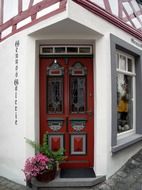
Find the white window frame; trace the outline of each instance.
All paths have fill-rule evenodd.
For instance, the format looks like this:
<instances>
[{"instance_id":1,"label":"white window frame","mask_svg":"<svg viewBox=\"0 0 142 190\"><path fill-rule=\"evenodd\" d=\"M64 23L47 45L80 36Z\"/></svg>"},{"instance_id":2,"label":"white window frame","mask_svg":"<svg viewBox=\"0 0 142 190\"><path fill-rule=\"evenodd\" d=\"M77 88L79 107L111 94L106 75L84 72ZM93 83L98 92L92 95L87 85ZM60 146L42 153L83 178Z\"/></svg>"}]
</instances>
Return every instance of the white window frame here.
<instances>
[{"instance_id":1,"label":"white window frame","mask_svg":"<svg viewBox=\"0 0 142 190\"><path fill-rule=\"evenodd\" d=\"M133 77L132 78L133 86L132 84L133 90L133 99L132 97L133 105L133 125L132 123L133 128L127 131L125 131L121 133L117 133L117 140L118 140L128 137L128 136L136 133L136 79L135 64L135 58L132 56L128 54L118 50L116 52L116 65L118 60L117 61L118 56L117 58L118 55L120 59L120 56L124 56L126 60L126 70L123 70L119 68L117 68L117 74L120 73ZM131 59L132 63L132 70L131 72L129 71L128 70L128 59Z\"/></svg>"}]
</instances>

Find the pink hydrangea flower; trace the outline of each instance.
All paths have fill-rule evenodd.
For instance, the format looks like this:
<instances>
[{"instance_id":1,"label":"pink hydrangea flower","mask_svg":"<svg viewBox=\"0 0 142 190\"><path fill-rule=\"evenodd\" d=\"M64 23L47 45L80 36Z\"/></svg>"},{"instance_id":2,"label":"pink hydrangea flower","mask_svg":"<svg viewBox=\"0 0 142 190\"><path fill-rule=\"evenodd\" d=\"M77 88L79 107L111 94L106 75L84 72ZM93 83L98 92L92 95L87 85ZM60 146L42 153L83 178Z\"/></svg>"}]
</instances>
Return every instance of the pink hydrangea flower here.
<instances>
[{"instance_id":1,"label":"pink hydrangea flower","mask_svg":"<svg viewBox=\"0 0 142 190\"><path fill-rule=\"evenodd\" d=\"M33 157L28 158L25 163L24 169L22 170L24 173L27 180L31 180L32 177L36 177L38 174L42 174L45 170L52 168L53 164L54 164L54 160L52 159L50 159L46 156L40 153L37 154Z\"/></svg>"}]
</instances>

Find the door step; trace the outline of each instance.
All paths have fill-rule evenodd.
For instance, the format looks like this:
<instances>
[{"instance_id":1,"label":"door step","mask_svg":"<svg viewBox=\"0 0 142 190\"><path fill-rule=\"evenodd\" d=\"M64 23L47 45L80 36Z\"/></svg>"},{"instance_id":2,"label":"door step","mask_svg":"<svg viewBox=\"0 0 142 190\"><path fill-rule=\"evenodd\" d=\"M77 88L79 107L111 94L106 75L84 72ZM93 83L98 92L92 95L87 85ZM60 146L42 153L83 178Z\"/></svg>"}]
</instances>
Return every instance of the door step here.
<instances>
[{"instance_id":1,"label":"door step","mask_svg":"<svg viewBox=\"0 0 142 190\"><path fill-rule=\"evenodd\" d=\"M50 182L46 183L47 182L40 182L35 179L32 180L32 190L75 190L79 189L84 190L90 189L91 190L93 187L94 186L103 182L107 179L106 178L105 176L98 176L94 178L60 178L58 173L56 178Z\"/></svg>"}]
</instances>

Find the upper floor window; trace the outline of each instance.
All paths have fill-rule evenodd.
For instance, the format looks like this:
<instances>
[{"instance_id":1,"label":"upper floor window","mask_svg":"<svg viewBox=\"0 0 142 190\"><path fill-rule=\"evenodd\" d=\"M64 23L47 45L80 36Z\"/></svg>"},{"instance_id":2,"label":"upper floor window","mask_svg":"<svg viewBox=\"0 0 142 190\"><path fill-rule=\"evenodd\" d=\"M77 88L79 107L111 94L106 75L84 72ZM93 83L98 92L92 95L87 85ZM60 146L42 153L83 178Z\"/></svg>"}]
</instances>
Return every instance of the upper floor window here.
<instances>
[{"instance_id":1,"label":"upper floor window","mask_svg":"<svg viewBox=\"0 0 142 190\"><path fill-rule=\"evenodd\" d=\"M117 69L117 130L118 136L121 136L121 134L126 134L132 132L134 133L135 131L135 80L136 76L135 69L135 61L134 57L120 51L117 51L116 55Z\"/></svg>"}]
</instances>

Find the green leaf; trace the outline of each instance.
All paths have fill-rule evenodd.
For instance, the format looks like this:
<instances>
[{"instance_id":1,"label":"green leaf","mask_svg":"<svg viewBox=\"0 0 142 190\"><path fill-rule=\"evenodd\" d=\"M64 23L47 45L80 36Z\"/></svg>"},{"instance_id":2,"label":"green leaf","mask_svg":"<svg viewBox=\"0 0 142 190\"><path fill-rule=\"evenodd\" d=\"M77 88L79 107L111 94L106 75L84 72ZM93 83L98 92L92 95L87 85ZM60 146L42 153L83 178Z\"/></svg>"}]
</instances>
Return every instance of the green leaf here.
<instances>
[{"instance_id":1,"label":"green leaf","mask_svg":"<svg viewBox=\"0 0 142 190\"><path fill-rule=\"evenodd\" d=\"M35 152L39 152L45 155L50 158L54 159L56 162L60 162L66 159L68 157L64 156L65 150L63 149L61 149L55 152L51 151L49 147L48 140L48 133L45 133L43 137L43 141L42 145L40 145L33 141L29 139L25 138L27 143L31 145L35 150Z\"/></svg>"}]
</instances>

